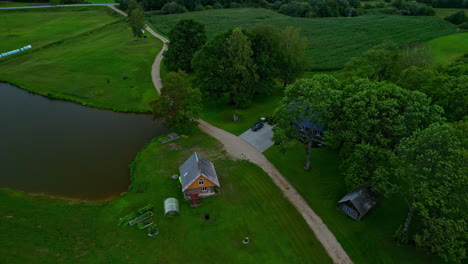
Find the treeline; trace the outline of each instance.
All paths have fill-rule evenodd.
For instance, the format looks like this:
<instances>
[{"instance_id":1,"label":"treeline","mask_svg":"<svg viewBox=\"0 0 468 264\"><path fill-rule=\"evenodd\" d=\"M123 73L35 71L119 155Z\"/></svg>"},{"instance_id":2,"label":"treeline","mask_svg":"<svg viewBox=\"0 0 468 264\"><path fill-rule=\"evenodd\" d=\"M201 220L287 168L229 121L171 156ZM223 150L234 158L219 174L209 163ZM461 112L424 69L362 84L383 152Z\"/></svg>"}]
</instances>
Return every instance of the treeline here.
<instances>
[{"instance_id":1,"label":"treeline","mask_svg":"<svg viewBox=\"0 0 468 264\"><path fill-rule=\"evenodd\" d=\"M297 0L293 1L289 0L248 0L250 1L242 0L140 0L144 7L145 11L156 10L161 10L163 14L171 14L212 9L230 8L257 7L272 9L289 16L304 17L326 17L349 16L356 16L364 13L360 6L359 0ZM125 10L129 0L116 0L117 3L120 3L122 9Z\"/></svg>"},{"instance_id":2,"label":"treeline","mask_svg":"<svg viewBox=\"0 0 468 264\"><path fill-rule=\"evenodd\" d=\"M465 209L468 205L468 106L468 55L447 66L435 68L430 67L428 51L421 47L412 47L401 50L397 45L386 44L375 47L361 56L350 61L337 79L328 75L319 74L310 79L299 80L286 88L284 97L275 113L274 141L285 151L298 140L303 144L306 151L306 169L314 166L310 158L311 148L314 144L313 130L299 124L306 120L310 120L325 127L324 142L339 152L341 159L340 166L349 191L365 185L383 196L400 196L407 207L407 216L395 233L396 243L403 245L414 245L435 253L449 263L459 263L466 258L468 239L468 213Z\"/></svg>"},{"instance_id":3,"label":"treeline","mask_svg":"<svg viewBox=\"0 0 468 264\"><path fill-rule=\"evenodd\" d=\"M389 14L399 15L416 16L434 16L435 14L435 10L431 7L423 3L419 3L415 1L397 0L395 0L391 2L390 7L384 8L386 9L381 10L381 12Z\"/></svg>"}]
</instances>

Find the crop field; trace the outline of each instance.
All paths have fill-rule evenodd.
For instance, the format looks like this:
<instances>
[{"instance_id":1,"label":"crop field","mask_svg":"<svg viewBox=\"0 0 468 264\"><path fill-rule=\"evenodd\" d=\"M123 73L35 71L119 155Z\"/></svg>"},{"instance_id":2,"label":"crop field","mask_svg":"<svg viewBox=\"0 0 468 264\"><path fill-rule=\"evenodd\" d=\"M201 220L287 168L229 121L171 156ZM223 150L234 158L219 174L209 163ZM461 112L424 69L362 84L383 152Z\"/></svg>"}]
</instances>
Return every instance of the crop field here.
<instances>
[{"instance_id":1,"label":"crop field","mask_svg":"<svg viewBox=\"0 0 468 264\"><path fill-rule=\"evenodd\" d=\"M332 262L297 210L284 197L276 186L260 168L246 161L234 161L226 155L219 143L205 134L199 132L192 136L163 145L155 140L142 150L131 167L132 173L132 184L129 192L109 202L90 203L67 201L0 189L0 254L4 263L210 263L311 263L324 264ZM171 179L171 175L178 173L178 168L194 151L213 161L222 187L217 195L201 200L200 208L191 208L188 201L183 200L179 182ZM159 236L152 238L138 228L117 225L120 218L150 203L154 205L153 220L159 229ZM163 200L173 196L179 200L181 215L173 218L164 218ZM242 239L247 236L251 240L248 245L242 244ZM207 212L211 216L208 221L204 217Z\"/></svg>"},{"instance_id":2,"label":"crop field","mask_svg":"<svg viewBox=\"0 0 468 264\"><path fill-rule=\"evenodd\" d=\"M20 43L32 44L33 48L29 51L8 57L0 60L0 81L8 82L30 91L55 98L68 100L95 107L127 112L147 112L151 110L149 102L155 99L158 95L152 84L150 72L152 63L156 54L162 48L162 43L151 35L147 38L135 39L126 23L118 17L107 14L107 9L98 8L94 11L89 12L91 22L78 26L70 24L59 25L65 20L76 21L88 21L87 16L88 11L81 12L75 11L46 11L26 12L38 19L25 22L17 21L15 28L24 33L19 36L20 40L6 41L11 46L16 46ZM52 17L48 20L41 20L41 14ZM105 25L96 29L99 23ZM9 16L10 20L15 21L13 16ZM44 32L44 36L39 33L34 31ZM89 24L93 21L97 24ZM94 10L90 8L85 10Z\"/></svg>"},{"instance_id":3,"label":"crop field","mask_svg":"<svg viewBox=\"0 0 468 264\"><path fill-rule=\"evenodd\" d=\"M340 69L353 57L358 56L373 46L386 42L392 42L402 45L427 41L431 39L451 34L456 31L456 27L448 22L432 17L419 17L397 16L382 14L371 14L350 18L298 18L286 16L266 9L221 9L172 15L153 15L147 19L156 29L164 34L168 33L178 20L187 18L196 20L205 24L208 37L212 37L217 33L237 27L250 28L259 24L270 24L281 30L289 26L301 28L303 36L307 37L309 44L306 53L312 64L312 70L325 70Z\"/></svg>"},{"instance_id":4,"label":"crop field","mask_svg":"<svg viewBox=\"0 0 468 264\"><path fill-rule=\"evenodd\" d=\"M433 63L437 65L444 65L448 64L452 62L458 58L463 56L464 54L468 54L468 32L463 33L459 33L455 34L434 39L430 41L426 44L429 48L433 59Z\"/></svg>"}]
</instances>

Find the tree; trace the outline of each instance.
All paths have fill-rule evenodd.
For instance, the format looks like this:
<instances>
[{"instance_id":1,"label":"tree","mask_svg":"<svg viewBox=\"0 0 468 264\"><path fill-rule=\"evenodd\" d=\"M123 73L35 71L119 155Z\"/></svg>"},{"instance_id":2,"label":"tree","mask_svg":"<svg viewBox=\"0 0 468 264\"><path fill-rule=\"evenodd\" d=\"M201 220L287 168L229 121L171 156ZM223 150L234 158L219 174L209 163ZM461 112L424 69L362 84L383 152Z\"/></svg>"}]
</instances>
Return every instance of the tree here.
<instances>
[{"instance_id":1,"label":"tree","mask_svg":"<svg viewBox=\"0 0 468 264\"><path fill-rule=\"evenodd\" d=\"M329 123L330 110L339 99L339 82L328 75L316 75L311 79L302 79L287 87L285 91L284 96L279 106L275 111L274 118L277 122L275 127L273 128L274 134L273 140L283 151L293 146L296 140L299 140L304 146L306 153L306 163L304 169L306 170L310 169L310 159L311 149L317 142L313 130L305 128L301 124L301 120L310 120L319 125L326 127Z\"/></svg>"},{"instance_id":2,"label":"tree","mask_svg":"<svg viewBox=\"0 0 468 264\"><path fill-rule=\"evenodd\" d=\"M403 226L400 230L399 238L404 241L408 240L410 224L416 211L422 222L414 227L414 239L417 246L427 248L451 263L460 263L460 260L466 257L466 246L468 242L468 214L466 210L468 203L468 168L467 164L468 156L468 127L466 123L454 125L436 123L421 131L417 131L409 137L402 140L396 150L396 155L393 160L394 168L392 174L397 175L397 181L401 183L399 190L408 205L408 213Z\"/></svg>"},{"instance_id":3,"label":"tree","mask_svg":"<svg viewBox=\"0 0 468 264\"><path fill-rule=\"evenodd\" d=\"M133 10L137 9L140 5L141 8L141 5L135 0L129 0L128 2L127 0L127 5L126 12L129 17L131 16Z\"/></svg>"},{"instance_id":4,"label":"tree","mask_svg":"<svg viewBox=\"0 0 468 264\"><path fill-rule=\"evenodd\" d=\"M239 28L233 30L231 35L227 38L225 47L226 53L224 65L229 65L226 69L225 74L227 90L230 96L230 104L243 107L247 106L250 102L254 94L255 89L254 86L258 78L256 73L257 67L252 58L253 56L253 52L251 47L251 43L247 36L243 34Z\"/></svg>"},{"instance_id":5,"label":"tree","mask_svg":"<svg viewBox=\"0 0 468 264\"><path fill-rule=\"evenodd\" d=\"M253 59L257 67L258 82L255 85L255 89L257 93L265 93L269 94L270 90L276 85L274 79L279 73L278 65L279 67L279 36L275 28L270 25L259 25L252 28L249 38L252 44L253 55Z\"/></svg>"},{"instance_id":6,"label":"tree","mask_svg":"<svg viewBox=\"0 0 468 264\"><path fill-rule=\"evenodd\" d=\"M129 23L132 29L132 31L135 36L136 37L141 38L143 34L142 30L144 27L144 13L143 9L139 4L136 8L131 11L129 18Z\"/></svg>"},{"instance_id":7,"label":"tree","mask_svg":"<svg viewBox=\"0 0 468 264\"><path fill-rule=\"evenodd\" d=\"M287 27L280 35L280 42L279 46L280 50L279 69L279 77L283 83L285 88L287 84L292 83L303 74L305 70L307 65L307 61L305 57L305 49L307 45L307 40L300 35L300 29L295 29L291 27Z\"/></svg>"},{"instance_id":8,"label":"tree","mask_svg":"<svg viewBox=\"0 0 468 264\"><path fill-rule=\"evenodd\" d=\"M191 19L184 19L179 21L169 33L170 42L168 45L168 49L164 55L166 64L170 70L182 70L188 72L192 72L191 62L196 51L198 51L206 43L206 35L204 25Z\"/></svg>"},{"instance_id":9,"label":"tree","mask_svg":"<svg viewBox=\"0 0 468 264\"><path fill-rule=\"evenodd\" d=\"M346 75L349 79L356 78L367 78L371 80L380 81L389 80L393 73L399 54L399 47L394 44L383 44L374 47L369 50L363 54L363 56L354 58L349 61L345 66L344 72L345 70Z\"/></svg>"},{"instance_id":10,"label":"tree","mask_svg":"<svg viewBox=\"0 0 468 264\"><path fill-rule=\"evenodd\" d=\"M188 12L188 9L182 5L181 5L176 2L167 2L161 9L163 14L171 14L184 13Z\"/></svg>"},{"instance_id":11,"label":"tree","mask_svg":"<svg viewBox=\"0 0 468 264\"><path fill-rule=\"evenodd\" d=\"M155 119L164 119L164 126L169 129L173 129L180 132L187 133L197 124L196 120L200 115L202 104L200 90L192 88L186 73L182 71L170 72L166 78L164 85L161 91L161 97L151 103L153 110L153 115Z\"/></svg>"},{"instance_id":12,"label":"tree","mask_svg":"<svg viewBox=\"0 0 468 264\"><path fill-rule=\"evenodd\" d=\"M49 4L55 8L56 6L60 4L60 0L49 0Z\"/></svg>"},{"instance_id":13,"label":"tree","mask_svg":"<svg viewBox=\"0 0 468 264\"><path fill-rule=\"evenodd\" d=\"M402 138L410 136L416 130L423 129L432 123L442 120L441 115L443 111L440 107L431 105L429 98L422 93L415 91L409 91L395 85L361 79L346 87L343 91L343 99L341 104L332 111L334 122L330 122L326 137L327 143L334 147L339 149L344 158L343 167L347 184L351 189L364 185L370 185L374 190L385 192L385 179L375 173L380 167L385 166L389 157Z\"/></svg>"},{"instance_id":14,"label":"tree","mask_svg":"<svg viewBox=\"0 0 468 264\"><path fill-rule=\"evenodd\" d=\"M246 34L240 29L234 29L234 30L219 34L211 40L199 51L195 55L192 61L192 66L195 72L195 76L194 85L199 88L206 96L213 98L222 98L226 92L229 96L229 103L241 107L248 105L255 91L255 84L259 78L256 73L257 67L253 59L254 54L252 50L251 43Z\"/></svg>"}]
</instances>

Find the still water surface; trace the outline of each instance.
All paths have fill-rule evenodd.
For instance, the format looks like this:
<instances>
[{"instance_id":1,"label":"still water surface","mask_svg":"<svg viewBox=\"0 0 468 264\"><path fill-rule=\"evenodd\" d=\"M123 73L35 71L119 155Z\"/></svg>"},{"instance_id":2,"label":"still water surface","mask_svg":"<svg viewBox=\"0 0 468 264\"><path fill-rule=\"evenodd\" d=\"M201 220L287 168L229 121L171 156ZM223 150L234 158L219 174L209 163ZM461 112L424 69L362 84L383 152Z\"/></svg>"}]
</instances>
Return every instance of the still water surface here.
<instances>
[{"instance_id":1,"label":"still water surface","mask_svg":"<svg viewBox=\"0 0 468 264\"><path fill-rule=\"evenodd\" d=\"M8 188L35 193L43 193L51 195L88 200L100 200L115 196L127 190L130 180L128 167L142 147L155 137L165 132L160 123L154 122L150 115L119 113L82 106L74 103L50 99L24 91L8 84L0 83L0 188Z\"/></svg>"}]
</instances>

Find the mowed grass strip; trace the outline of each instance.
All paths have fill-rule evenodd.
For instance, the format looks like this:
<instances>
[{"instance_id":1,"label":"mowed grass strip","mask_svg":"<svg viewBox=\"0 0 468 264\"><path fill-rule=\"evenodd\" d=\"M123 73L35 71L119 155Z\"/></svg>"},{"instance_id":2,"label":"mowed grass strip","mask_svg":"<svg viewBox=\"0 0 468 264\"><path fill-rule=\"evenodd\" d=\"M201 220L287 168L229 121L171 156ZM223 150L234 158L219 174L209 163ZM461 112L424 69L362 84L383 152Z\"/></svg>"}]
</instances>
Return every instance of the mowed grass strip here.
<instances>
[{"instance_id":1,"label":"mowed grass strip","mask_svg":"<svg viewBox=\"0 0 468 264\"><path fill-rule=\"evenodd\" d=\"M171 15L154 15L149 18L149 22L159 31L166 35L180 19L193 19L205 24L209 39L216 34L237 27L250 28L259 24L270 24L281 30L289 26L301 28L303 36L307 37L309 44L306 54L312 65L312 70L323 70L340 69L353 57L359 56L373 46L386 42L392 42L402 45L427 41L434 38L447 35L456 32L456 27L448 22L432 17L421 17L399 16L380 14L372 14L349 18L299 18L286 16L266 9L222 9Z\"/></svg>"},{"instance_id":2,"label":"mowed grass strip","mask_svg":"<svg viewBox=\"0 0 468 264\"><path fill-rule=\"evenodd\" d=\"M106 7L67 7L65 8L24 9L22 10L0 10L0 52L4 52L20 48L28 45L32 45L33 49L37 49L45 45L87 32L93 29L99 28L105 25L118 20L123 19L115 14Z\"/></svg>"},{"instance_id":3,"label":"mowed grass strip","mask_svg":"<svg viewBox=\"0 0 468 264\"><path fill-rule=\"evenodd\" d=\"M86 35L64 41L58 45L20 56L0 63L0 81L9 82L27 90L51 97L68 100L95 107L125 112L151 112L149 102L156 99L158 95L151 81L151 67L155 56L162 46L162 42L148 34L148 38L135 39L126 23L118 22Z\"/></svg>"},{"instance_id":4,"label":"mowed grass strip","mask_svg":"<svg viewBox=\"0 0 468 264\"><path fill-rule=\"evenodd\" d=\"M53 263L62 262L85 263L321 263L331 263L331 260L297 211L284 197L278 188L260 168L246 161L235 161L226 156L219 142L201 132L192 136L163 145L155 140L142 150L132 166L132 191L110 202L94 204L70 202L0 189L0 209L2 213L0 219L0 254L6 263ZM191 208L188 201L183 200L179 182L169 177L178 173L178 167L195 151L214 162L221 185L219 194L202 200L200 208ZM161 233L155 238L149 238L145 232L133 227L116 225L119 218L149 203L154 205L154 219ZM164 218L163 200L172 196L179 200L181 215L174 218ZM241 244L245 235L251 239L248 245ZM206 213L210 214L210 220L203 219Z\"/></svg>"},{"instance_id":5,"label":"mowed grass strip","mask_svg":"<svg viewBox=\"0 0 468 264\"><path fill-rule=\"evenodd\" d=\"M337 203L347 192L343 177L338 168L339 162L337 153L327 148L313 149L311 153L311 171L302 170L305 163L305 151L301 144L297 144L294 148L282 154L275 145L263 153L280 171L297 190L330 229L351 258L356 264L379 263L405 263L409 264L444 263L441 259L411 247L397 247L393 239L393 235L399 226L405 219L407 210L404 200L397 195L387 198L382 198L374 208L360 221L355 221L338 211Z\"/></svg>"},{"instance_id":6,"label":"mowed grass strip","mask_svg":"<svg viewBox=\"0 0 468 264\"><path fill-rule=\"evenodd\" d=\"M468 54L468 32L464 32L438 38L432 40L427 42L426 44L429 49L435 65L445 65L450 63L461 57L465 54Z\"/></svg>"}]
</instances>

